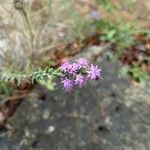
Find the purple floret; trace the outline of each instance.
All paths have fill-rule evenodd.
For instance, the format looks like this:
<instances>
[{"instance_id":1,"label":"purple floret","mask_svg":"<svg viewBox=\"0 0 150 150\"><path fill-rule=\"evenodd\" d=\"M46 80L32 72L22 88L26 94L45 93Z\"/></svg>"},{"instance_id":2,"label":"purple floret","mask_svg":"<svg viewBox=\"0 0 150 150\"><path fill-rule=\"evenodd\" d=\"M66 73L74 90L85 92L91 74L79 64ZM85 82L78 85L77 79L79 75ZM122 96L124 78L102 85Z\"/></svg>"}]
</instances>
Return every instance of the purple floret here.
<instances>
[{"instance_id":1,"label":"purple floret","mask_svg":"<svg viewBox=\"0 0 150 150\"><path fill-rule=\"evenodd\" d=\"M89 63L86 59L82 58L80 58L74 62L70 62L68 61L62 64L60 68L62 71L61 81L63 84L65 90L69 92L71 92L71 91L75 85L76 85L81 88L81 87L85 86L89 78L90 79L95 80L101 77L101 67L100 69L97 65L89 64Z\"/></svg>"},{"instance_id":2,"label":"purple floret","mask_svg":"<svg viewBox=\"0 0 150 150\"><path fill-rule=\"evenodd\" d=\"M66 62L62 64L60 68L63 70L61 71L64 71L66 73L73 74L77 73L80 69L80 65L77 63Z\"/></svg>"},{"instance_id":3,"label":"purple floret","mask_svg":"<svg viewBox=\"0 0 150 150\"><path fill-rule=\"evenodd\" d=\"M77 63L80 67L81 69L82 67L85 68L87 67L89 63L86 59L82 58L80 58L76 61Z\"/></svg>"},{"instance_id":4,"label":"purple floret","mask_svg":"<svg viewBox=\"0 0 150 150\"><path fill-rule=\"evenodd\" d=\"M71 66L70 62L66 61L68 62L63 63L60 68L61 69L63 70L61 71L68 72L71 67Z\"/></svg>"},{"instance_id":5,"label":"purple floret","mask_svg":"<svg viewBox=\"0 0 150 150\"><path fill-rule=\"evenodd\" d=\"M67 73L73 74L77 73L80 69L80 68L79 64L75 63L73 63L70 65L69 72Z\"/></svg>"},{"instance_id":6,"label":"purple floret","mask_svg":"<svg viewBox=\"0 0 150 150\"><path fill-rule=\"evenodd\" d=\"M87 70L88 76L87 77L95 80L101 77L101 69L96 65L95 67L92 63L88 72Z\"/></svg>"},{"instance_id":7,"label":"purple floret","mask_svg":"<svg viewBox=\"0 0 150 150\"><path fill-rule=\"evenodd\" d=\"M66 78L61 81L63 84L65 90L69 92L71 92L72 89L74 85L73 81L69 79Z\"/></svg>"},{"instance_id":8,"label":"purple floret","mask_svg":"<svg viewBox=\"0 0 150 150\"><path fill-rule=\"evenodd\" d=\"M87 82L86 77L83 76L79 74L80 75L77 75L75 80L75 84L79 86L80 88L86 85L86 80Z\"/></svg>"}]
</instances>

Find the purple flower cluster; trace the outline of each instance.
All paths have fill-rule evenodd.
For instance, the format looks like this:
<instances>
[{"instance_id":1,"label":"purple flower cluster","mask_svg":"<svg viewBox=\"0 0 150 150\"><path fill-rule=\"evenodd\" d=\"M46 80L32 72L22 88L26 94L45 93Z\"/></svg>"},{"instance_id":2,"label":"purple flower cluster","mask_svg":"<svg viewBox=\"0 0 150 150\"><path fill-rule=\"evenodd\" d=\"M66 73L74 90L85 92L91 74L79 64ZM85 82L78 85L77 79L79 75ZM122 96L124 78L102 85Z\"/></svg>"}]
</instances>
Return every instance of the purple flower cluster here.
<instances>
[{"instance_id":1,"label":"purple flower cluster","mask_svg":"<svg viewBox=\"0 0 150 150\"><path fill-rule=\"evenodd\" d=\"M68 61L62 64L60 68L62 70L63 74L61 79L61 83L63 83L64 89L70 93L73 88L73 87L77 85L77 86L81 88L81 87L85 86L88 80L90 79L95 80L100 78L101 76L101 68L100 68L96 65L90 64L87 60L83 58L80 58L74 62L70 62Z\"/></svg>"}]
</instances>

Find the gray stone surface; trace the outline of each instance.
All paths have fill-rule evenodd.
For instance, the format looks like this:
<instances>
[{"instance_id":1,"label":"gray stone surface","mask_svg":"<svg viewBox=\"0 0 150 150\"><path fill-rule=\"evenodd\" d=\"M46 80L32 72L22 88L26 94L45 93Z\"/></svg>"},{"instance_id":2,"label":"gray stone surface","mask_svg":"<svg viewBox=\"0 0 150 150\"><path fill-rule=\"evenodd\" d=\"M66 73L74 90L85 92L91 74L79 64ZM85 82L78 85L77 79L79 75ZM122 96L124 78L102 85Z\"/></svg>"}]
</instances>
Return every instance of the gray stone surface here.
<instances>
[{"instance_id":1,"label":"gray stone surface","mask_svg":"<svg viewBox=\"0 0 150 150\"><path fill-rule=\"evenodd\" d=\"M27 99L23 102L9 122L12 125L13 129L9 131L0 133L0 150L150 150L150 103L149 82L147 85L140 87L133 87L127 79L119 79L117 75L117 70L121 64L117 63L113 63L107 60L107 58L103 59L99 57L97 63L102 67L103 73L103 79L91 82L85 87L81 89L75 89L71 94L65 93L62 87L58 87L55 91L51 92L45 91L45 100Z\"/></svg>"}]
</instances>

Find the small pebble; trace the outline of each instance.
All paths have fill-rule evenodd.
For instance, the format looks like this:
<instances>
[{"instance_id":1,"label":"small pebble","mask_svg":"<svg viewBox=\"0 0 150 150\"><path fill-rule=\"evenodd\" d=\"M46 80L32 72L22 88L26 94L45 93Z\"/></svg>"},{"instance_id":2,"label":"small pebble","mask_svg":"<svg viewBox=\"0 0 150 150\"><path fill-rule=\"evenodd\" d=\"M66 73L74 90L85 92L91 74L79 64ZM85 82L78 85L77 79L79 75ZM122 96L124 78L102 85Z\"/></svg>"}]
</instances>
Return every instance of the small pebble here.
<instances>
[{"instance_id":1,"label":"small pebble","mask_svg":"<svg viewBox=\"0 0 150 150\"><path fill-rule=\"evenodd\" d=\"M54 132L55 128L54 126L49 126L48 131L50 133Z\"/></svg>"}]
</instances>

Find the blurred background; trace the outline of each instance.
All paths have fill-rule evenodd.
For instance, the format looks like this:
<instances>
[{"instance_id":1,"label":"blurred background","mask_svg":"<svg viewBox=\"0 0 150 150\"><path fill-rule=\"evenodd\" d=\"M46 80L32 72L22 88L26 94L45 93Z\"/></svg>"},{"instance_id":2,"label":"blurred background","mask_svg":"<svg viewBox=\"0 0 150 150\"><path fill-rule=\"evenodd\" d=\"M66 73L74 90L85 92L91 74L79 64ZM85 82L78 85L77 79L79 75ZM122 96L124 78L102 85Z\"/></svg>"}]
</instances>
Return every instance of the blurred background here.
<instances>
[{"instance_id":1,"label":"blurred background","mask_svg":"<svg viewBox=\"0 0 150 150\"><path fill-rule=\"evenodd\" d=\"M136 150L150 150L150 82L150 0L0 0L0 146L0 150ZM31 73L38 68L43 68L50 66L55 69L62 63L67 60L74 60L81 57L86 58L91 62L96 64L102 68L102 79L94 81L90 81L86 86L80 89L76 88L70 93L65 92L62 86L58 81L49 80L48 82L31 84L27 81Z\"/></svg>"}]
</instances>

